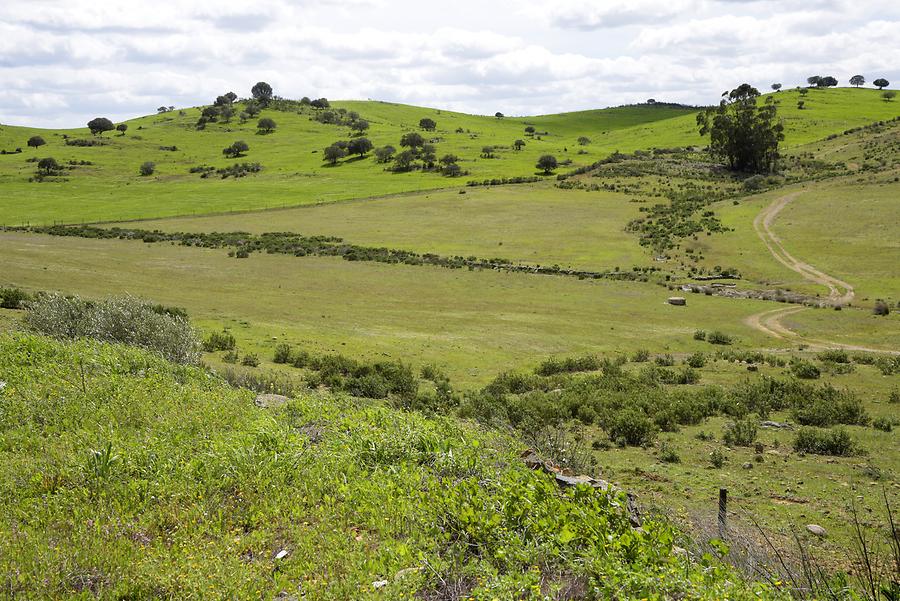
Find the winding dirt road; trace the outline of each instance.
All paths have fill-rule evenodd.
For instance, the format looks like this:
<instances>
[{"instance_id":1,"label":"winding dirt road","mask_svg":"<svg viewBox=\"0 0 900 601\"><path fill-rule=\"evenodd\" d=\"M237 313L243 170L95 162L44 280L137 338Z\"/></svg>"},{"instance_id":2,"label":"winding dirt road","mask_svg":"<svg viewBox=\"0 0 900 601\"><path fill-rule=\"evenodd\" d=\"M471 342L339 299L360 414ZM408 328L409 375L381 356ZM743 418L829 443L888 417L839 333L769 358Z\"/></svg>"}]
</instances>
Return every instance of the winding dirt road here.
<instances>
[{"instance_id":1,"label":"winding dirt road","mask_svg":"<svg viewBox=\"0 0 900 601\"><path fill-rule=\"evenodd\" d=\"M828 303L834 306L842 306L850 303L856 295L851 284L827 274L811 265L792 256L784 247L780 239L770 228L780 212L803 192L795 192L778 198L760 212L754 221L754 229L769 251L779 263L801 275L805 280L829 288ZM885 352L893 354L900 354L900 352L805 338L784 325L781 321L785 317L807 310L806 306L790 305L754 314L744 320L747 325L776 339L805 344L812 348L838 348L855 351Z\"/></svg>"}]
</instances>

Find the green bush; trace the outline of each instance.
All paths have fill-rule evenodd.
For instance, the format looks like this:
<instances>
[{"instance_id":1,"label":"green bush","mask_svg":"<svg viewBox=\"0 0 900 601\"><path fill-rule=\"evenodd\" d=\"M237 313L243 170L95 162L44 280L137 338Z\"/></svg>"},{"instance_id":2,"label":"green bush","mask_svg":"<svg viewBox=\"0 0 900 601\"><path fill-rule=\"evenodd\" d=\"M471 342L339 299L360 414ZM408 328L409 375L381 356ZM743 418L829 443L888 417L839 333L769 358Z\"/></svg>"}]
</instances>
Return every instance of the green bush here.
<instances>
[{"instance_id":1,"label":"green bush","mask_svg":"<svg viewBox=\"0 0 900 601\"><path fill-rule=\"evenodd\" d=\"M285 343L281 343L275 346L273 362L277 364L286 364L291 362L291 346Z\"/></svg>"},{"instance_id":2,"label":"green bush","mask_svg":"<svg viewBox=\"0 0 900 601\"><path fill-rule=\"evenodd\" d=\"M819 368L810 362L798 359L794 359L791 363L790 369L793 375L799 378L806 379L818 379L820 376L820 372Z\"/></svg>"},{"instance_id":3,"label":"green bush","mask_svg":"<svg viewBox=\"0 0 900 601\"><path fill-rule=\"evenodd\" d=\"M841 428L830 430L826 430L808 427L803 427L797 433L793 444L795 451L812 454L838 456L851 456L856 450L856 445L847 431Z\"/></svg>"},{"instance_id":4,"label":"green bush","mask_svg":"<svg viewBox=\"0 0 900 601\"><path fill-rule=\"evenodd\" d=\"M733 343L732 337L720 331L713 331L708 334L706 339L709 343L717 345L729 345Z\"/></svg>"},{"instance_id":5,"label":"green bush","mask_svg":"<svg viewBox=\"0 0 900 601\"><path fill-rule=\"evenodd\" d=\"M678 451L666 442L664 442L660 445L659 454L659 459L665 463L680 463L681 459L677 452Z\"/></svg>"},{"instance_id":6,"label":"green bush","mask_svg":"<svg viewBox=\"0 0 900 601\"><path fill-rule=\"evenodd\" d=\"M536 368L535 373L542 376L546 376L563 373L594 371L600 368L600 362L595 355L585 355L580 357L568 358L560 361L553 358L548 359L544 361Z\"/></svg>"},{"instance_id":7,"label":"green bush","mask_svg":"<svg viewBox=\"0 0 900 601\"><path fill-rule=\"evenodd\" d=\"M686 359L685 363L692 368L697 368L695 369L703 368L706 364L706 356L701 352L695 352Z\"/></svg>"},{"instance_id":8,"label":"green bush","mask_svg":"<svg viewBox=\"0 0 900 601\"><path fill-rule=\"evenodd\" d=\"M236 348L236 342L234 336L230 333L224 330L223 331L211 333L203 342L202 347L205 352L211 352L233 350Z\"/></svg>"},{"instance_id":9,"label":"green bush","mask_svg":"<svg viewBox=\"0 0 900 601\"><path fill-rule=\"evenodd\" d=\"M660 366L673 366L675 363L674 357L668 353L664 353L666 354L659 355L655 357L655 363Z\"/></svg>"},{"instance_id":10,"label":"green bush","mask_svg":"<svg viewBox=\"0 0 900 601\"><path fill-rule=\"evenodd\" d=\"M888 399L888 403L893 404L900 404L900 389L895 388L891 390Z\"/></svg>"},{"instance_id":11,"label":"green bush","mask_svg":"<svg viewBox=\"0 0 900 601\"><path fill-rule=\"evenodd\" d=\"M792 415L796 421L803 425L825 427L837 424L858 425L867 425L870 419L860 399L849 390L839 390L829 385L816 389L812 394L796 396L793 400Z\"/></svg>"},{"instance_id":12,"label":"green bush","mask_svg":"<svg viewBox=\"0 0 900 601\"><path fill-rule=\"evenodd\" d=\"M738 420L728 425L724 432L723 439L726 445L730 447L738 446L747 447L751 446L755 442L757 435L757 425L755 419L747 418L746 419Z\"/></svg>"},{"instance_id":13,"label":"green bush","mask_svg":"<svg viewBox=\"0 0 900 601\"><path fill-rule=\"evenodd\" d=\"M254 353L249 353L244 356L241 360L241 365L248 367L259 367L259 360L258 356Z\"/></svg>"},{"instance_id":14,"label":"green bush","mask_svg":"<svg viewBox=\"0 0 900 601\"><path fill-rule=\"evenodd\" d=\"M828 349L818 353L818 358L820 361L844 364L849 363L851 360L849 355L844 349Z\"/></svg>"},{"instance_id":15,"label":"green bush","mask_svg":"<svg viewBox=\"0 0 900 601\"><path fill-rule=\"evenodd\" d=\"M11 309L20 309L24 308L24 303L33 299L32 295L18 288L0 288L0 308Z\"/></svg>"},{"instance_id":16,"label":"green bush","mask_svg":"<svg viewBox=\"0 0 900 601\"><path fill-rule=\"evenodd\" d=\"M727 458L724 452L721 448L717 447L710 453L710 462L713 467L717 469L721 469L724 465L727 459Z\"/></svg>"},{"instance_id":17,"label":"green bush","mask_svg":"<svg viewBox=\"0 0 900 601\"><path fill-rule=\"evenodd\" d=\"M702 341L706 340L707 335L705 331L703 330L696 330L693 334L693 339L695 340Z\"/></svg>"},{"instance_id":18,"label":"green bush","mask_svg":"<svg viewBox=\"0 0 900 601\"><path fill-rule=\"evenodd\" d=\"M24 320L25 325L33 331L62 339L90 338L106 342L122 343L140 347L156 352L171 361L184 364L198 363L200 346L195 333L188 320L182 317L159 312L152 305L129 296L109 298L98 302L55 294L45 294L29 304Z\"/></svg>"},{"instance_id":19,"label":"green bush","mask_svg":"<svg viewBox=\"0 0 900 601\"><path fill-rule=\"evenodd\" d=\"M648 416L634 408L622 410L614 417L607 431L610 439L619 443L632 446L640 446L651 443L655 437L657 428Z\"/></svg>"},{"instance_id":20,"label":"green bush","mask_svg":"<svg viewBox=\"0 0 900 601\"><path fill-rule=\"evenodd\" d=\"M645 349L640 349L635 352L631 360L636 363L642 363L648 361L650 356L650 352Z\"/></svg>"},{"instance_id":21,"label":"green bush","mask_svg":"<svg viewBox=\"0 0 900 601\"><path fill-rule=\"evenodd\" d=\"M885 432L891 432L894 425L897 425L894 419L886 417L881 417L873 420L872 425L875 429Z\"/></svg>"}]
</instances>

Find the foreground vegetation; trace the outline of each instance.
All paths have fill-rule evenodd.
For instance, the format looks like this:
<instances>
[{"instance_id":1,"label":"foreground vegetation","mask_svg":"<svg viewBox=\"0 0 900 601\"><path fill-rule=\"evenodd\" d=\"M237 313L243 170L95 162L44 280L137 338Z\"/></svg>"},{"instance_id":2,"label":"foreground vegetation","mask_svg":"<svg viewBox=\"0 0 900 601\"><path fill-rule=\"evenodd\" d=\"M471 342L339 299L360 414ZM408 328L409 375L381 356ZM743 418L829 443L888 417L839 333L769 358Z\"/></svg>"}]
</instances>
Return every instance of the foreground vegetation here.
<instances>
[{"instance_id":1,"label":"foreground vegetation","mask_svg":"<svg viewBox=\"0 0 900 601\"><path fill-rule=\"evenodd\" d=\"M647 597L734 598L784 597L771 588L747 584L709 554L695 560L673 552L679 536L665 523L648 519L640 530L632 529L622 499L585 485L561 491L548 475L530 470L516 457L519 449L507 436L483 431L451 418L428 418L349 398L308 394L271 409L257 408L248 392L236 390L198 368L173 366L143 351L85 341L61 343L29 335L0 335L0 467L2 592L15 597L210 598L301 596L312 599L373 598L573 598Z\"/></svg>"}]
</instances>

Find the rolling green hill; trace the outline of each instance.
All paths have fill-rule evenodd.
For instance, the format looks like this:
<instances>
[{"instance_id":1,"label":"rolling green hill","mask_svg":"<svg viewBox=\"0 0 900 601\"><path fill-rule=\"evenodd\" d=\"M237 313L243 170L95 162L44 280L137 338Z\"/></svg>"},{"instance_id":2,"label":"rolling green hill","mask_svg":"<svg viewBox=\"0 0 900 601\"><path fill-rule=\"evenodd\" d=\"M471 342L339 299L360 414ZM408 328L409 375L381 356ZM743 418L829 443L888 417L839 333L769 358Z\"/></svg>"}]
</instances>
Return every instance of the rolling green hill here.
<instances>
[{"instance_id":1,"label":"rolling green hill","mask_svg":"<svg viewBox=\"0 0 900 601\"><path fill-rule=\"evenodd\" d=\"M130 120L126 136L113 132L102 135L102 146L86 147L67 146L66 139L91 139L87 130L41 130L4 125L0 129L0 150L23 152L0 155L0 224L102 221L198 214L299 205L465 185L467 181L515 177L535 177L537 157L547 153L572 164L559 167L560 172L602 159L612 152L700 144L692 109L656 104L522 118L492 118L374 101L334 102L334 107L355 111L372 125L367 135L376 146L391 144L398 148L402 133L417 130L418 120L426 116L437 121L437 131L425 134L436 145L437 155L456 154L466 175L451 179L432 172L389 173L371 157L344 160L334 167L323 163L322 150L335 141L349 138L348 127L324 124L313 119L314 110L262 112L276 121L277 129L269 135L257 135L255 121L209 124L203 132L193 127L200 114L200 107ZM809 91L804 111L796 108L798 91L781 92L777 96L787 128L787 146L802 144L867 123L897 115L900 103L884 102L874 90L839 89ZM263 171L240 179L202 178L188 170L200 166L224 167L236 161L225 159L220 150L238 139L248 142L250 151L236 162L259 162ZM51 156L63 163L78 162L59 181L29 182L37 166L28 160ZM147 160L156 163L156 174L141 178L138 167ZM31 135L41 135L48 144L35 150L25 144ZM483 146L495 146L495 158L481 158ZM521 152L511 149L516 138L527 142ZM583 147L576 140L583 135L592 141ZM536 128L535 136L524 135L527 125Z\"/></svg>"}]
</instances>

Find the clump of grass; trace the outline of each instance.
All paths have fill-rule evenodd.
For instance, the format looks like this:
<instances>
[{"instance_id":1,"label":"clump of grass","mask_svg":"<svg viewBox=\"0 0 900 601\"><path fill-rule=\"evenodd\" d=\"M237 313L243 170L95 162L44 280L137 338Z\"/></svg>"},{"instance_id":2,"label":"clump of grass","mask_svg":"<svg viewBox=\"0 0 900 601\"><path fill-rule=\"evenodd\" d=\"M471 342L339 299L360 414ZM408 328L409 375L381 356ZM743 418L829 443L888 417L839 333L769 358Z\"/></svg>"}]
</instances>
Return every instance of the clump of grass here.
<instances>
[{"instance_id":1,"label":"clump of grass","mask_svg":"<svg viewBox=\"0 0 900 601\"><path fill-rule=\"evenodd\" d=\"M731 345L733 342L733 338L730 336L722 332L717 330L709 333L706 339L710 344L721 345Z\"/></svg>"},{"instance_id":2,"label":"clump of grass","mask_svg":"<svg viewBox=\"0 0 900 601\"><path fill-rule=\"evenodd\" d=\"M202 347L205 352L228 351L236 349L236 342L234 336L230 333L224 330L223 331L211 333L204 341Z\"/></svg>"}]
</instances>

